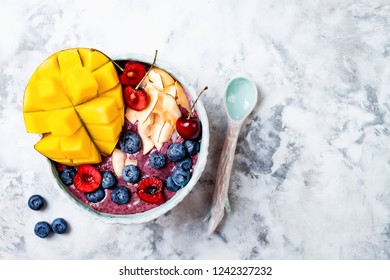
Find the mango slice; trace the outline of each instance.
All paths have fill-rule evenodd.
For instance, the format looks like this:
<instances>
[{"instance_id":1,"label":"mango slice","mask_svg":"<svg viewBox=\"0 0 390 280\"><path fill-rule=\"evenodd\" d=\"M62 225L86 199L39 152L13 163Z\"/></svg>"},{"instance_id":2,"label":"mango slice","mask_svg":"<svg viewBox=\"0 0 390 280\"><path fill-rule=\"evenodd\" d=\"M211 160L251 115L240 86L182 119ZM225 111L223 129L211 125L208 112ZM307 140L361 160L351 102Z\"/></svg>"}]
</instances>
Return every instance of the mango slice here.
<instances>
[{"instance_id":1,"label":"mango slice","mask_svg":"<svg viewBox=\"0 0 390 280\"><path fill-rule=\"evenodd\" d=\"M92 49L80 48L60 51L50 56L34 71L26 88L23 101L23 111L26 130L31 133L44 135L34 146L36 150L53 161L72 166L98 163L102 160L101 155L108 155L114 150L124 123L124 104L122 94L122 88L114 65L109 58L99 51Z\"/></svg>"},{"instance_id":2,"label":"mango slice","mask_svg":"<svg viewBox=\"0 0 390 280\"><path fill-rule=\"evenodd\" d=\"M48 123L47 121L51 113L51 111L40 111L36 112L25 112L24 115L24 119L26 127L28 132L31 133L37 134L50 132L50 128Z\"/></svg>"},{"instance_id":3,"label":"mango slice","mask_svg":"<svg viewBox=\"0 0 390 280\"><path fill-rule=\"evenodd\" d=\"M109 58L101 52L97 50L91 49L84 49L82 48L78 50L83 66L87 68L92 71L93 71L100 67L108 62L109 62Z\"/></svg>"},{"instance_id":4,"label":"mango slice","mask_svg":"<svg viewBox=\"0 0 390 280\"><path fill-rule=\"evenodd\" d=\"M48 125L51 131L54 136L69 136L74 134L82 125L82 124L76 112L73 107L52 111L49 116L47 120Z\"/></svg>"},{"instance_id":5,"label":"mango slice","mask_svg":"<svg viewBox=\"0 0 390 280\"><path fill-rule=\"evenodd\" d=\"M119 79L115 68L113 64L111 62L105 64L93 72L93 74L98 84L98 94L105 92L110 89L114 87L119 83Z\"/></svg>"},{"instance_id":6,"label":"mango slice","mask_svg":"<svg viewBox=\"0 0 390 280\"><path fill-rule=\"evenodd\" d=\"M83 103L97 96L98 85L91 71L84 67L76 67L67 72L64 76L68 91L73 104L74 105L78 105Z\"/></svg>"}]
</instances>

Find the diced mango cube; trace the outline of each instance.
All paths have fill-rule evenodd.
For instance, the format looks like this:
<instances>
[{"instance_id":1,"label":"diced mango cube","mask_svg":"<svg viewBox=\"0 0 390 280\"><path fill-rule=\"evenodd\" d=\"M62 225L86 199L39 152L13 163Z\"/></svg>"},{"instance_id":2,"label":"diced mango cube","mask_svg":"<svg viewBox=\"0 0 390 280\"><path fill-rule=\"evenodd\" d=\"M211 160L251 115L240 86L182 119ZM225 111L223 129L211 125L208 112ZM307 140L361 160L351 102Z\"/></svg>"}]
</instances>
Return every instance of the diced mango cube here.
<instances>
[{"instance_id":1,"label":"diced mango cube","mask_svg":"<svg viewBox=\"0 0 390 280\"><path fill-rule=\"evenodd\" d=\"M122 88L121 84L119 82L114 88L110 89L107 91L100 94L98 95L101 96L106 97L110 97L114 99L116 103L118 109L120 108L124 108L124 104Z\"/></svg>"},{"instance_id":2,"label":"diced mango cube","mask_svg":"<svg viewBox=\"0 0 390 280\"><path fill-rule=\"evenodd\" d=\"M64 74L64 77L69 94L73 104L78 105L87 101L97 96L98 85L91 71L84 67L76 67Z\"/></svg>"},{"instance_id":3,"label":"diced mango cube","mask_svg":"<svg viewBox=\"0 0 390 280\"><path fill-rule=\"evenodd\" d=\"M61 81L55 78L48 76L40 79L37 83L38 88L39 92L39 96L38 99L41 104L42 109L47 110L53 110L72 106L72 104L64 89Z\"/></svg>"},{"instance_id":4,"label":"diced mango cube","mask_svg":"<svg viewBox=\"0 0 390 280\"><path fill-rule=\"evenodd\" d=\"M41 64L38 68L37 71L39 75L39 77L44 78L49 76L51 77L55 77L59 78L61 75L60 67L59 66L57 54L53 54L42 63Z\"/></svg>"},{"instance_id":5,"label":"diced mango cube","mask_svg":"<svg viewBox=\"0 0 390 280\"><path fill-rule=\"evenodd\" d=\"M72 160L75 165L88 164L96 164L101 162L101 156L99 152L93 143L94 142L90 142L89 154L90 155L84 158L76 158L72 159Z\"/></svg>"},{"instance_id":6,"label":"diced mango cube","mask_svg":"<svg viewBox=\"0 0 390 280\"><path fill-rule=\"evenodd\" d=\"M39 99L39 90L37 84L35 83L30 82L27 86L25 90L25 92L23 100L23 112L30 112L37 111L41 110L41 106L42 104Z\"/></svg>"},{"instance_id":7,"label":"diced mango cube","mask_svg":"<svg viewBox=\"0 0 390 280\"><path fill-rule=\"evenodd\" d=\"M48 123L47 121L51 113L50 111L39 111L35 112L25 112L24 115L24 119L27 132L31 133L35 133L38 134L50 132L50 128Z\"/></svg>"},{"instance_id":8,"label":"diced mango cube","mask_svg":"<svg viewBox=\"0 0 390 280\"><path fill-rule=\"evenodd\" d=\"M67 49L69 50L64 50L59 52L58 55L58 63L62 74L66 74L66 73L74 68L78 68L82 67L82 65L80 57L77 49Z\"/></svg>"},{"instance_id":9,"label":"diced mango cube","mask_svg":"<svg viewBox=\"0 0 390 280\"><path fill-rule=\"evenodd\" d=\"M50 134L45 134L40 140L40 141L35 144L34 147L37 151L49 158L64 159L66 158L64 154L61 151L60 144L61 146L61 137L56 137L49 133Z\"/></svg>"},{"instance_id":10,"label":"diced mango cube","mask_svg":"<svg viewBox=\"0 0 390 280\"><path fill-rule=\"evenodd\" d=\"M112 62L108 62L93 72L93 74L98 84L98 94L105 92L110 89L116 86L119 82L119 80L117 72Z\"/></svg>"},{"instance_id":11,"label":"diced mango cube","mask_svg":"<svg viewBox=\"0 0 390 280\"><path fill-rule=\"evenodd\" d=\"M84 158L89 156L90 154L90 150L91 140L86 131L84 127L80 127L73 135L64 137L61 137L61 150L65 157L70 158Z\"/></svg>"},{"instance_id":12,"label":"diced mango cube","mask_svg":"<svg viewBox=\"0 0 390 280\"><path fill-rule=\"evenodd\" d=\"M76 107L75 107L78 113L85 124L107 124L117 117L119 112L116 106L115 100L111 98L103 97L98 97Z\"/></svg>"},{"instance_id":13,"label":"diced mango cube","mask_svg":"<svg viewBox=\"0 0 390 280\"><path fill-rule=\"evenodd\" d=\"M109 61L109 58L101 52L97 50L91 49L81 48L80 50L79 48L79 53L83 66L87 68L92 71L94 71L95 70Z\"/></svg>"},{"instance_id":14,"label":"diced mango cube","mask_svg":"<svg viewBox=\"0 0 390 280\"><path fill-rule=\"evenodd\" d=\"M76 166L72 161L71 159L63 158L64 159L54 158L50 158L54 161L68 166Z\"/></svg>"},{"instance_id":15,"label":"diced mango cube","mask_svg":"<svg viewBox=\"0 0 390 280\"><path fill-rule=\"evenodd\" d=\"M47 121L51 131L54 136L69 136L74 134L82 125L82 124L74 108L68 108L52 111Z\"/></svg>"},{"instance_id":16,"label":"diced mango cube","mask_svg":"<svg viewBox=\"0 0 390 280\"><path fill-rule=\"evenodd\" d=\"M86 127L92 139L96 140L100 140L109 141L116 138L120 133L122 129L122 127L121 118L119 114L114 120L107 124L86 124Z\"/></svg>"},{"instance_id":17,"label":"diced mango cube","mask_svg":"<svg viewBox=\"0 0 390 280\"><path fill-rule=\"evenodd\" d=\"M116 145L119 140L119 135L118 137L111 141L95 140L94 141L95 144L100 152L104 155L110 155L113 151L115 149Z\"/></svg>"}]
</instances>

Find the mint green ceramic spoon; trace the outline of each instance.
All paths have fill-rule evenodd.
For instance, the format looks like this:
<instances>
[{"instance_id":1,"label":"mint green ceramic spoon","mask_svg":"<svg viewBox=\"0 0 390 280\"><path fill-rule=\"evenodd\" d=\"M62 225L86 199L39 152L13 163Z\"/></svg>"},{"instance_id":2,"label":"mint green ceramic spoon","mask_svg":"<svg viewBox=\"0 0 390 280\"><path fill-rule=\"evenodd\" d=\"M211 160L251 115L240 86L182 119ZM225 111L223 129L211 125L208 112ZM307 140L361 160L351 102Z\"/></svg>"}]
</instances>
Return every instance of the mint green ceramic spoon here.
<instances>
[{"instance_id":1,"label":"mint green ceramic spoon","mask_svg":"<svg viewBox=\"0 0 390 280\"><path fill-rule=\"evenodd\" d=\"M225 94L225 105L228 117L228 126L227 133L221 155L216 177L215 186L211 211L209 214L209 222L208 233L211 234L216 228L221 221L224 215L224 212L230 213L230 206L228 196L228 191L230 178L238 136L242 125L254 108L257 102L258 94L256 86L252 80L245 76L237 76L229 81L226 87Z\"/></svg>"}]
</instances>

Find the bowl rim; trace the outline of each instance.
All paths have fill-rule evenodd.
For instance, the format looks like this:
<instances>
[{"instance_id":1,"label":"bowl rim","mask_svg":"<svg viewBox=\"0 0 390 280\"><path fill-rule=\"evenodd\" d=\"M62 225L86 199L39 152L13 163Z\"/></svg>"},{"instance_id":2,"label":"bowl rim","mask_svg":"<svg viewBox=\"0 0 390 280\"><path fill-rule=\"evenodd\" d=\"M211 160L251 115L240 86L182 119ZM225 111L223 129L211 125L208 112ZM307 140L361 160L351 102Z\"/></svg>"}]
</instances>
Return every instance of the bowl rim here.
<instances>
[{"instance_id":1,"label":"bowl rim","mask_svg":"<svg viewBox=\"0 0 390 280\"><path fill-rule=\"evenodd\" d=\"M192 190L198 182L206 166L208 156L209 140L209 123L207 114L203 102L199 99L195 105L195 108L202 124L202 135L200 149L197 162L195 166L190 180L186 186L177 191L175 195L164 203L156 207L141 213L131 214L111 214L97 211L79 200L68 191L68 187L61 180L54 164L50 159L43 157L44 161L45 169L49 171L53 184L59 186L58 190L65 199L71 199L73 205L79 210L83 210L91 215L95 218L109 223L134 224L146 223L155 219L171 210L179 204ZM176 80L180 83L192 99L195 100L196 96L195 90L176 69L166 62L156 59L155 66L167 72ZM150 64L153 60L152 56L145 55L137 53L126 53L119 55L114 55L109 58L115 61L122 60L126 60L137 61Z\"/></svg>"}]
</instances>

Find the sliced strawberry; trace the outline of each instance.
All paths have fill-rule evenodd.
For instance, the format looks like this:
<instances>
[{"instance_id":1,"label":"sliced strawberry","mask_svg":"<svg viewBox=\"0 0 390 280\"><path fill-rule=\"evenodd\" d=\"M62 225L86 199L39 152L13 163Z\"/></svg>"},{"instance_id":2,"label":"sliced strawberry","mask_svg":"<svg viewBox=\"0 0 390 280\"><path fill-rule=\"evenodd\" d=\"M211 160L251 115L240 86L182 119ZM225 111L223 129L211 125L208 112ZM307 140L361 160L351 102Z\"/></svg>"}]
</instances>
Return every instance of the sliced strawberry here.
<instances>
[{"instance_id":1,"label":"sliced strawberry","mask_svg":"<svg viewBox=\"0 0 390 280\"><path fill-rule=\"evenodd\" d=\"M146 74L146 70L143 64L142 64L138 62L129 61L131 62L127 62L124 68L124 72L121 74L119 76L120 83L124 85L136 86L142 79L145 75Z\"/></svg>"},{"instance_id":2,"label":"sliced strawberry","mask_svg":"<svg viewBox=\"0 0 390 280\"><path fill-rule=\"evenodd\" d=\"M137 192L140 199L146 202L151 203L159 203L164 201L165 199L163 193L163 184L161 180L155 177L149 177L142 179L139 184Z\"/></svg>"},{"instance_id":3,"label":"sliced strawberry","mask_svg":"<svg viewBox=\"0 0 390 280\"><path fill-rule=\"evenodd\" d=\"M101 182L102 178L100 173L95 167L91 165L86 164L84 165L80 165L77 170L76 174L73 180L73 183L76 188L80 191L87 193L91 192L97 189L99 186Z\"/></svg>"},{"instance_id":4,"label":"sliced strawberry","mask_svg":"<svg viewBox=\"0 0 390 280\"><path fill-rule=\"evenodd\" d=\"M126 86L123 90L123 95L126 105L130 108L137 111L140 111L146 108L148 100L148 97L146 91L142 89L135 90L134 88L130 86Z\"/></svg>"}]
</instances>

